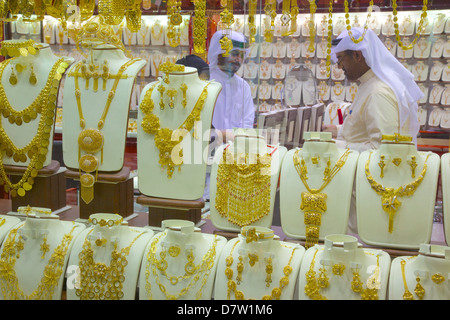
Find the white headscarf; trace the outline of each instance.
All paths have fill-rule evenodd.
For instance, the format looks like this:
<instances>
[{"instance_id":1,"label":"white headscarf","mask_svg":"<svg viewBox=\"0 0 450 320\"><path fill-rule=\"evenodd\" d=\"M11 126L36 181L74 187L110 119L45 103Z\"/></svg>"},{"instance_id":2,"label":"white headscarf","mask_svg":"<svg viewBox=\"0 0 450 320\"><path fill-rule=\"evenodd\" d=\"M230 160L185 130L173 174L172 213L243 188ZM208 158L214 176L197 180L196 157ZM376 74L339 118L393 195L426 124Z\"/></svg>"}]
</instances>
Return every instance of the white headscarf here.
<instances>
[{"instance_id":1,"label":"white headscarf","mask_svg":"<svg viewBox=\"0 0 450 320\"><path fill-rule=\"evenodd\" d=\"M364 39L358 43L354 43L350 37L347 30L342 32L337 39L341 39L337 46L333 47L331 51L331 57L334 62L337 62L336 53L341 52L346 50L361 51L367 64L372 70L377 77L391 87L395 94L398 102L399 111L400 129L409 118L409 133L415 141L420 127L417 114L418 108L418 102L424 95L414 80L414 75L401 64L390 52L372 30L367 29ZM354 39L358 39L363 33L365 29L359 28L351 28Z\"/></svg>"},{"instance_id":2,"label":"white headscarf","mask_svg":"<svg viewBox=\"0 0 450 320\"><path fill-rule=\"evenodd\" d=\"M223 32L217 30L211 38L208 51L208 60L210 68L216 66L218 61L218 55L226 52L221 47L219 42L223 36ZM243 43L247 43L245 36L241 33L234 31L228 36L233 42ZM244 51L247 55L248 49L235 46L235 43L233 43L233 50L238 49Z\"/></svg>"}]
</instances>

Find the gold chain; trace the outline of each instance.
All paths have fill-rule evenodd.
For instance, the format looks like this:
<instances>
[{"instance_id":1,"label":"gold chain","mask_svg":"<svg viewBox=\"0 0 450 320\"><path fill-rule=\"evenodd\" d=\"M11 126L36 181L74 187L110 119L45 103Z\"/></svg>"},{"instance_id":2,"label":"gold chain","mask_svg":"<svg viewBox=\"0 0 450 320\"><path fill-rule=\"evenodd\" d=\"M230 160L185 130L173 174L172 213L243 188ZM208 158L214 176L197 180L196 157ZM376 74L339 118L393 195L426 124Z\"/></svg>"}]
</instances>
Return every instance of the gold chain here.
<instances>
[{"instance_id":1,"label":"gold chain","mask_svg":"<svg viewBox=\"0 0 450 320\"><path fill-rule=\"evenodd\" d=\"M193 35L193 47L195 53L204 56L205 52L206 45L207 31L207 19L205 15L206 13L206 0L193 0L195 8L194 10L193 25L192 29Z\"/></svg>"},{"instance_id":2,"label":"gold chain","mask_svg":"<svg viewBox=\"0 0 450 320\"><path fill-rule=\"evenodd\" d=\"M236 224L241 227L252 223L259 220L269 213L270 209L271 177L271 155L267 153L263 155L254 154L252 158L249 154L240 154L236 160L234 154L225 147L217 172L217 188L215 202L215 207L221 216L227 218L229 222Z\"/></svg>"},{"instance_id":3,"label":"gold chain","mask_svg":"<svg viewBox=\"0 0 450 320\"><path fill-rule=\"evenodd\" d=\"M327 168L324 172L323 184L317 189L311 189L307 182L307 170L306 163L302 157L301 161L298 154L300 149L294 153L293 160L297 172L307 191L301 193L301 201L300 210L304 212L304 222L306 229L306 242L305 247L308 248L319 242L318 241L322 214L326 212L327 208L326 199L327 201L327 194L321 192L332 180L345 164L350 152L348 148L337 161L332 169Z\"/></svg>"},{"instance_id":4,"label":"gold chain","mask_svg":"<svg viewBox=\"0 0 450 320\"><path fill-rule=\"evenodd\" d=\"M393 16L395 36L396 40L398 44L404 51L412 49L423 31L423 24L427 16L427 8L428 0L423 0L423 4L421 16L417 30L417 31L413 40L409 45L405 46L401 40L399 32L399 29L397 13L397 0L392 0Z\"/></svg>"},{"instance_id":5,"label":"gold chain","mask_svg":"<svg viewBox=\"0 0 450 320\"><path fill-rule=\"evenodd\" d=\"M368 11L369 12L367 16L366 22L364 26L364 30L361 36L357 39L354 38L351 29L349 13L349 7L348 0L344 0L345 19L346 27L350 38L354 43L358 43L362 41L364 38L368 28L369 27L370 19L373 7L373 0L370 0Z\"/></svg>"},{"instance_id":6,"label":"gold chain","mask_svg":"<svg viewBox=\"0 0 450 320\"><path fill-rule=\"evenodd\" d=\"M143 131L154 136L155 144L159 151L159 162L162 168L167 167L167 177L171 179L176 166L178 166L178 170L180 171L182 162L178 164L175 164L172 159L172 151L193 128L196 122L201 120L201 112L207 99L209 82L204 87L193 109L181 125L175 130L168 128L161 128L160 120L158 116L153 113L154 109L154 103L152 98L152 94L155 87L162 86L162 81L148 89L140 105L140 109L144 115L144 117L141 124ZM174 132L183 133L177 140L173 140L172 137ZM196 136L196 132L194 132L194 136Z\"/></svg>"},{"instance_id":7,"label":"gold chain","mask_svg":"<svg viewBox=\"0 0 450 320\"><path fill-rule=\"evenodd\" d=\"M49 300L53 298L54 291L58 284L61 276L64 271L65 260L70 244L73 239L73 231L77 226L73 227L70 232L64 235L59 245L55 249L43 271L43 275L36 289L29 295L25 294L19 286L19 280L14 268L18 259L19 251L23 250L23 244L20 244L20 240L16 242L18 231L23 225L10 231L3 246L3 250L0 259L0 283L2 292L4 299L19 300Z\"/></svg>"},{"instance_id":8,"label":"gold chain","mask_svg":"<svg viewBox=\"0 0 450 320\"><path fill-rule=\"evenodd\" d=\"M381 202L382 208L389 216L389 223L388 232L391 233L393 232L393 222L394 216L397 212L402 204L399 199L400 198L406 196L412 196L424 178L427 170L427 162L430 155L429 153L425 160L421 174L413 181L397 188L387 187L379 183L375 180L371 174L369 166L372 153L371 151L365 165L365 174L368 181L371 187L381 198Z\"/></svg>"}]
</instances>

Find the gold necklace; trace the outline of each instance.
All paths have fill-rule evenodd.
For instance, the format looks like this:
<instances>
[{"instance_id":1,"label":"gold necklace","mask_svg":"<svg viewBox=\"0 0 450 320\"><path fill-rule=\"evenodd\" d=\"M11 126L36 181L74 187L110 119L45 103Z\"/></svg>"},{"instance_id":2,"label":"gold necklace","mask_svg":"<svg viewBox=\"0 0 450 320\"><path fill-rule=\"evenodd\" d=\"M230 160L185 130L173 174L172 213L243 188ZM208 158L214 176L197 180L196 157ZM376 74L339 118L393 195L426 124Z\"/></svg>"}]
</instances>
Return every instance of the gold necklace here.
<instances>
[{"instance_id":1,"label":"gold necklace","mask_svg":"<svg viewBox=\"0 0 450 320\"><path fill-rule=\"evenodd\" d=\"M349 7L348 0L344 0L345 20L347 26L346 26L348 33L349 36L352 41L352 42L357 43L361 42L364 38L368 28L373 6L373 0L370 0L366 22L364 26L363 32L361 36L357 39L354 38L351 29L350 21L349 16Z\"/></svg>"},{"instance_id":2,"label":"gold necklace","mask_svg":"<svg viewBox=\"0 0 450 320\"><path fill-rule=\"evenodd\" d=\"M1 110L3 117L7 117L10 123L14 123L21 126L22 122L29 122L37 117L38 113L41 114L36 135L33 138L24 148L17 148L5 131L0 120L0 184L4 185L5 192L11 192L11 197L20 196L24 196L26 192L31 190L34 183L34 179L38 174L38 170L42 168L46 158L48 147L50 143L50 137L55 114L57 95L60 81L64 72L70 64L61 58L55 63L50 72L45 86L30 106L19 112L12 108L2 86L0 86L0 98ZM16 183L12 183L4 168L3 159L5 155L12 158L17 162L27 162L27 155L31 160L21 179ZM0 77L2 76L4 69L9 62L5 62L0 65Z\"/></svg>"},{"instance_id":3,"label":"gold necklace","mask_svg":"<svg viewBox=\"0 0 450 320\"><path fill-rule=\"evenodd\" d=\"M80 280L80 287L75 292L76 296L83 300L118 300L124 298L123 289L123 284L125 281L125 268L128 263L127 258L133 245L145 232L140 232L131 242L128 246L123 248L119 251L117 247L117 242L114 243L114 247L111 253L111 258L109 266L102 262L96 262L94 258L94 252L92 248L91 242L88 237L94 229L92 229L88 234L82 246L82 250L79 254Z\"/></svg>"},{"instance_id":4,"label":"gold necklace","mask_svg":"<svg viewBox=\"0 0 450 320\"><path fill-rule=\"evenodd\" d=\"M219 238L215 234L213 244L203 256L200 263L196 266L191 260L185 267L186 274L181 276L168 276L166 272L167 266L167 261L162 265L160 260L156 259L157 246L162 237L166 235L168 232L163 232L152 241L150 249L147 254L147 263L145 272L146 280L146 289L149 299L152 299L152 289L149 279L151 274L158 287L167 299L171 300L175 300L187 294L192 287L201 279L201 285L198 292L196 294L196 299L200 299L202 296L202 291L208 280L211 270L214 265L214 261L217 252L216 248ZM180 279L185 280L190 279L190 282L176 294L169 293L165 285L160 280L157 270L169 280L172 285L176 285Z\"/></svg>"},{"instance_id":5,"label":"gold necklace","mask_svg":"<svg viewBox=\"0 0 450 320\"><path fill-rule=\"evenodd\" d=\"M394 216L397 212L402 204L399 199L401 197L408 196L412 196L421 183L425 176L427 169L427 162L430 155L429 153L425 160L421 174L415 180L396 189L392 187L387 187L379 183L375 180L371 174L369 166L370 166L370 160L372 153L371 152L365 166L365 174L368 181L371 187L381 198L381 202L382 208L389 216L389 223L388 232L391 233L393 232L393 222Z\"/></svg>"},{"instance_id":6,"label":"gold necklace","mask_svg":"<svg viewBox=\"0 0 450 320\"><path fill-rule=\"evenodd\" d=\"M234 273L232 269L233 261L234 263L233 253L236 247L236 246L241 240L237 240L233 246L228 257L225 259L226 264L225 275L228 279L227 288L227 300L230 300L232 292L237 300L245 300L244 293L240 290L238 290L236 282L232 279ZM289 276L293 270L291 264L295 251L298 247L293 247L290 257L286 266L284 266L283 271L284 276L281 277L279 281L279 286L272 289L270 295L264 295L260 300L279 300L281 296L282 291L285 287L289 285ZM267 274L272 274L273 270L273 266L271 264L271 257L265 269ZM238 275L241 275L243 270L242 271L241 261L237 266ZM268 289L271 285L267 282L266 286ZM238 282L242 281L242 279L238 277ZM270 282L272 282L271 277L270 278Z\"/></svg>"},{"instance_id":7,"label":"gold necklace","mask_svg":"<svg viewBox=\"0 0 450 320\"><path fill-rule=\"evenodd\" d=\"M73 226L70 232L63 236L60 244L54 249L53 253L43 271L42 277L36 289L29 295L25 294L19 286L19 280L14 268L19 257L19 251L23 250L23 244L20 240L16 242L18 231L23 225L12 230L9 234L3 245L3 250L0 259L0 283L2 292L4 299L19 300L49 300L53 298L54 291L58 284L61 276L64 271L64 266L65 260L70 244L73 239L73 231L78 226Z\"/></svg>"},{"instance_id":8,"label":"gold necklace","mask_svg":"<svg viewBox=\"0 0 450 320\"><path fill-rule=\"evenodd\" d=\"M327 300L327 297L320 293L321 289L327 288L330 284L327 276L325 267L319 268L320 274L316 279L316 272L314 269L316 256L320 248L316 248L316 250L311 261L309 269L305 274L306 282L304 289L304 293L310 298L314 300ZM363 284L360 278L359 270L355 269L353 272L353 278L351 284L352 291L360 294L362 300L378 300L378 291L380 286L379 277L379 257L377 254L377 263L373 273L366 281L366 288L363 287ZM345 269L345 265L339 264L335 264L332 269L333 273L339 276L343 275ZM369 253L365 252L363 253L367 254Z\"/></svg>"},{"instance_id":9,"label":"gold necklace","mask_svg":"<svg viewBox=\"0 0 450 320\"><path fill-rule=\"evenodd\" d=\"M215 207L221 216L227 218L229 222L236 224L241 227L248 225L259 220L270 212L271 177L270 173L271 167L271 155L268 153L263 155L253 154L253 157L245 153L239 155L237 160L233 153L226 147L223 152L221 161L218 166L217 173L217 188L215 200Z\"/></svg>"},{"instance_id":10,"label":"gold necklace","mask_svg":"<svg viewBox=\"0 0 450 320\"><path fill-rule=\"evenodd\" d=\"M397 0L393 0L392 2L393 14L393 24L395 33L395 37L399 46L403 50L409 50L413 48L416 42L421 34L423 27L424 22L427 16L427 8L428 0L423 0L423 4L421 16L417 30L413 40L409 45L405 46L402 42L400 37L398 21L397 12Z\"/></svg>"},{"instance_id":11,"label":"gold necklace","mask_svg":"<svg viewBox=\"0 0 450 320\"><path fill-rule=\"evenodd\" d=\"M152 98L152 94L155 87L162 85L161 81L147 90L139 108L143 112L144 117L141 123L143 131L154 136L155 144L159 151L159 162L162 168L167 167L167 175L169 179L172 178L176 166L181 171L182 159L180 164L175 164L172 159L172 151L193 128L196 122L201 120L201 114L209 92L207 90L210 82L206 83L193 109L181 125L177 129L173 130L169 128L161 128L160 119L154 112L154 103ZM174 132L184 132L176 141L172 140L172 136ZM196 131L193 136L197 137Z\"/></svg>"},{"instance_id":12,"label":"gold necklace","mask_svg":"<svg viewBox=\"0 0 450 320\"><path fill-rule=\"evenodd\" d=\"M348 148L341 156L335 164L333 168L329 169L329 166L324 172L323 184L317 189L311 189L307 182L308 177L307 176L308 171L304 159L300 159L298 154L300 150L297 150L294 154L293 159L294 165L301 180L307 191L301 192L301 201L300 210L304 212L304 222L306 229L306 242L305 247L308 248L318 243L319 235L319 231L321 223L321 215L327 211L327 206L326 202L327 198L327 194L322 192L324 188L328 185L345 164L350 152Z\"/></svg>"},{"instance_id":13,"label":"gold necklace","mask_svg":"<svg viewBox=\"0 0 450 320\"><path fill-rule=\"evenodd\" d=\"M94 155L101 150L101 163L103 163L103 156L104 136L102 132L103 126L111 104L115 96L117 87L122 76L126 69L140 59L136 58L128 61L120 67L112 87L108 95L106 103L101 117L97 124L97 128L86 128L86 124L82 109L81 98L81 93L79 85L79 77L78 68L82 65L78 64L75 69L75 72L72 72L68 75L74 77L75 89L75 94L78 112L80 120L80 126L82 130L78 137L78 143L79 147L78 152L78 157L80 173L81 197L84 202L88 204L93 200L94 194L94 188L93 188L96 178L90 172L98 171L99 163L98 158ZM81 156L81 151L87 153ZM81 174L81 170L86 173Z\"/></svg>"}]
</instances>

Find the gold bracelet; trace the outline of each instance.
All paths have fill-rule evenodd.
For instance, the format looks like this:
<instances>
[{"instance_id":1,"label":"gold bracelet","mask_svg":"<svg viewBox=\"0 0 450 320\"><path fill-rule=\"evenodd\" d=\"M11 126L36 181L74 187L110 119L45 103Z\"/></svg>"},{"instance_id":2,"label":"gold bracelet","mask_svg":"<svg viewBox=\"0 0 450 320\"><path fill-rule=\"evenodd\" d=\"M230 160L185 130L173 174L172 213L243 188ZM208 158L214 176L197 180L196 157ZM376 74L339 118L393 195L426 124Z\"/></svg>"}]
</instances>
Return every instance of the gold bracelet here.
<instances>
[{"instance_id":1,"label":"gold bracelet","mask_svg":"<svg viewBox=\"0 0 450 320\"><path fill-rule=\"evenodd\" d=\"M400 133L395 133L392 135L382 135L382 139L380 140L391 141L396 143L405 142L412 142L412 137L410 136L406 136L398 134Z\"/></svg>"},{"instance_id":2,"label":"gold bracelet","mask_svg":"<svg viewBox=\"0 0 450 320\"><path fill-rule=\"evenodd\" d=\"M123 217L117 214L108 214L106 215L110 218L102 218L98 219L97 217L92 217L95 215L91 215L88 220L92 225L98 225L101 227L110 227L117 226L121 225L123 221Z\"/></svg>"}]
</instances>

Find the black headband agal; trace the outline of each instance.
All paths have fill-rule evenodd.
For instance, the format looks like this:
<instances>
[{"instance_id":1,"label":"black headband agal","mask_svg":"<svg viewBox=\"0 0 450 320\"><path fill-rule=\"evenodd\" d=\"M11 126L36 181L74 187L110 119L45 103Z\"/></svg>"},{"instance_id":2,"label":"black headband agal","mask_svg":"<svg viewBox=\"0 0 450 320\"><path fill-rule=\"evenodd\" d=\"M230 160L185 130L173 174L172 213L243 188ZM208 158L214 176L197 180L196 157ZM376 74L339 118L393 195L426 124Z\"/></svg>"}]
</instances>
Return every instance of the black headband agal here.
<instances>
[{"instance_id":1,"label":"black headband agal","mask_svg":"<svg viewBox=\"0 0 450 320\"><path fill-rule=\"evenodd\" d=\"M343 38L338 38L340 39L333 39L331 43L333 47L334 46L337 46L340 42L342 39Z\"/></svg>"}]
</instances>

